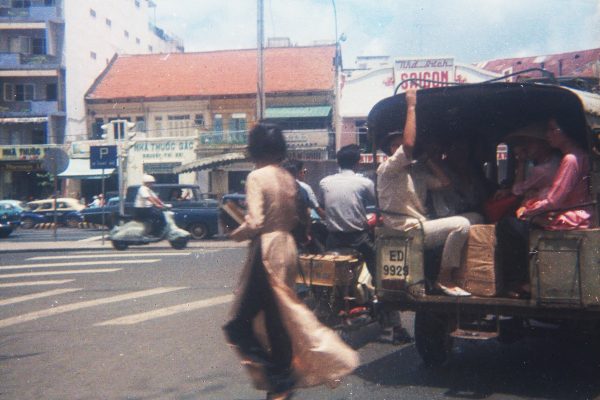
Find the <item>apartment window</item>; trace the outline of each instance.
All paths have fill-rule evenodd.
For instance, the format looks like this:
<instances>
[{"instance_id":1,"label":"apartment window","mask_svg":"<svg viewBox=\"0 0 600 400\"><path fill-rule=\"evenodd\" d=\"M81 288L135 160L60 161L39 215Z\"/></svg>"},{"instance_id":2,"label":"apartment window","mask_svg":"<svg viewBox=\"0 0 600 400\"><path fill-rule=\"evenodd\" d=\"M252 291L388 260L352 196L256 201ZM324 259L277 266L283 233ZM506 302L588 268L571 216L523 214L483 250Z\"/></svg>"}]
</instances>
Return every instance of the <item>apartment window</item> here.
<instances>
[{"instance_id":1,"label":"apartment window","mask_svg":"<svg viewBox=\"0 0 600 400\"><path fill-rule=\"evenodd\" d=\"M229 131L238 132L242 132L246 130L246 114L244 113L235 113L237 114L232 114L228 124Z\"/></svg>"},{"instance_id":2,"label":"apartment window","mask_svg":"<svg viewBox=\"0 0 600 400\"><path fill-rule=\"evenodd\" d=\"M33 38L32 41L32 54L39 55L45 55L46 53L46 42L45 38Z\"/></svg>"},{"instance_id":3,"label":"apartment window","mask_svg":"<svg viewBox=\"0 0 600 400\"><path fill-rule=\"evenodd\" d=\"M92 126L92 139L102 139L102 136L104 133L102 126L104 123L104 119L102 118L96 118Z\"/></svg>"},{"instance_id":4,"label":"apartment window","mask_svg":"<svg viewBox=\"0 0 600 400\"><path fill-rule=\"evenodd\" d=\"M51 6L55 6L56 4L55 0L44 0L44 6L48 6L47 7Z\"/></svg>"},{"instance_id":5,"label":"apartment window","mask_svg":"<svg viewBox=\"0 0 600 400\"><path fill-rule=\"evenodd\" d=\"M46 87L46 101L57 101L58 96L57 91L57 86L56 82L51 84L47 84Z\"/></svg>"},{"instance_id":6,"label":"apartment window","mask_svg":"<svg viewBox=\"0 0 600 400\"><path fill-rule=\"evenodd\" d=\"M148 50L151 54L153 51L153 46L149 45L148 48Z\"/></svg>"},{"instance_id":7,"label":"apartment window","mask_svg":"<svg viewBox=\"0 0 600 400\"><path fill-rule=\"evenodd\" d=\"M168 115L168 122L169 136L188 136L188 134L191 134L190 129L191 125L190 120L190 115Z\"/></svg>"},{"instance_id":8,"label":"apartment window","mask_svg":"<svg viewBox=\"0 0 600 400\"><path fill-rule=\"evenodd\" d=\"M96 53L92 51L91 53L90 51L90 57L95 60L97 58L97 54Z\"/></svg>"},{"instance_id":9,"label":"apartment window","mask_svg":"<svg viewBox=\"0 0 600 400\"><path fill-rule=\"evenodd\" d=\"M362 153L368 153L372 152L372 144L369 138L367 131L366 120L356 120L355 123L355 130L357 137L357 141Z\"/></svg>"},{"instance_id":10,"label":"apartment window","mask_svg":"<svg viewBox=\"0 0 600 400\"><path fill-rule=\"evenodd\" d=\"M130 36L128 31L126 30L124 30L124 35L126 38L130 38L128 37Z\"/></svg>"},{"instance_id":11,"label":"apartment window","mask_svg":"<svg viewBox=\"0 0 600 400\"><path fill-rule=\"evenodd\" d=\"M31 54L31 38L26 36L14 36L9 38L9 52L14 53Z\"/></svg>"},{"instance_id":12,"label":"apartment window","mask_svg":"<svg viewBox=\"0 0 600 400\"><path fill-rule=\"evenodd\" d=\"M135 116L136 128L135 126L136 131L145 132L146 130L145 118L142 116L137 116L136 118Z\"/></svg>"},{"instance_id":13,"label":"apartment window","mask_svg":"<svg viewBox=\"0 0 600 400\"><path fill-rule=\"evenodd\" d=\"M136 36L136 44L140 44L141 42L140 38L137 38Z\"/></svg>"},{"instance_id":14,"label":"apartment window","mask_svg":"<svg viewBox=\"0 0 600 400\"><path fill-rule=\"evenodd\" d=\"M156 116L154 119L154 128L155 132L153 136L160 136L160 132L162 129L162 123L163 119L162 116Z\"/></svg>"},{"instance_id":15,"label":"apartment window","mask_svg":"<svg viewBox=\"0 0 600 400\"><path fill-rule=\"evenodd\" d=\"M168 118L169 121L173 121L188 120L190 119L190 115L169 115Z\"/></svg>"},{"instance_id":16,"label":"apartment window","mask_svg":"<svg viewBox=\"0 0 600 400\"><path fill-rule=\"evenodd\" d=\"M140 2L139 0L135 0L134 2L136 7L139 8L140 8Z\"/></svg>"},{"instance_id":17,"label":"apartment window","mask_svg":"<svg viewBox=\"0 0 600 400\"><path fill-rule=\"evenodd\" d=\"M12 5L13 8L29 8L31 5L31 1L29 0L13 0Z\"/></svg>"},{"instance_id":18,"label":"apartment window","mask_svg":"<svg viewBox=\"0 0 600 400\"><path fill-rule=\"evenodd\" d=\"M213 118L213 129L215 132L222 133L223 131L223 119L221 114L215 114Z\"/></svg>"},{"instance_id":19,"label":"apartment window","mask_svg":"<svg viewBox=\"0 0 600 400\"><path fill-rule=\"evenodd\" d=\"M111 27L112 25L112 21L110 19L106 18L105 22L108 27Z\"/></svg>"},{"instance_id":20,"label":"apartment window","mask_svg":"<svg viewBox=\"0 0 600 400\"><path fill-rule=\"evenodd\" d=\"M96 18L96 11L94 9L90 9L89 12L90 16L94 18Z\"/></svg>"},{"instance_id":21,"label":"apartment window","mask_svg":"<svg viewBox=\"0 0 600 400\"><path fill-rule=\"evenodd\" d=\"M4 101L30 101L34 100L34 85L30 84L4 84Z\"/></svg>"},{"instance_id":22,"label":"apartment window","mask_svg":"<svg viewBox=\"0 0 600 400\"><path fill-rule=\"evenodd\" d=\"M194 122L196 126L198 126L203 127L205 123L204 119L204 115L202 114L196 114L195 117Z\"/></svg>"}]
</instances>

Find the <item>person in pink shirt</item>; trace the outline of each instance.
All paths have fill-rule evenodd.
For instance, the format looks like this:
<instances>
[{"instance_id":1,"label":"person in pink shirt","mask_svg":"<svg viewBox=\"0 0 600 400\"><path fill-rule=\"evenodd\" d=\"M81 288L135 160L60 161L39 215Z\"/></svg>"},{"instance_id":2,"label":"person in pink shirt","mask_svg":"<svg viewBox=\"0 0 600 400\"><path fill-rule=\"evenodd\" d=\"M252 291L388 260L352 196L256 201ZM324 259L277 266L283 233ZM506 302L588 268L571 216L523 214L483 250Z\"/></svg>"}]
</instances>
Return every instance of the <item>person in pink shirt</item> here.
<instances>
[{"instance_id":1,"label":"person in pink shirt","mask_svg":"<svg viewBox=\"0 0 600 400\"><path fill-rule=\"evenodd\" d=\"M550 119L546 132L547 139L551 146L560 150L563 155L560 164L549 191L545 195L530 200L517 210L517 217L521 219L529 219L533 218L533 222L549 230L566 230L586 228L590 226L591 216L589 205L591 199L589 189L589 158L576 142L564 132L555 119Z\"/></svg>"},{"instance_id":2,"label":"person in pink shirt","mask_svg":"<svg viewBox=\"0 0 600 400\"><path fill-rule=\"evenodd\" d=\"M515 217L505 218L498 223L496 228L498 253L502 262L508 297L527 297L529 293L527 256L529 227L529 223L551 230L567 230L589 228L591 221L589 206L591 199L589 191L589 158L577 143L565 133L558 123L556 119L552 118L546 122L545 136L551 146L560 150L562 154L562 159L548 190L540 190L537 195L525 201L517 211Z\"/></svg>"}]
</instances>

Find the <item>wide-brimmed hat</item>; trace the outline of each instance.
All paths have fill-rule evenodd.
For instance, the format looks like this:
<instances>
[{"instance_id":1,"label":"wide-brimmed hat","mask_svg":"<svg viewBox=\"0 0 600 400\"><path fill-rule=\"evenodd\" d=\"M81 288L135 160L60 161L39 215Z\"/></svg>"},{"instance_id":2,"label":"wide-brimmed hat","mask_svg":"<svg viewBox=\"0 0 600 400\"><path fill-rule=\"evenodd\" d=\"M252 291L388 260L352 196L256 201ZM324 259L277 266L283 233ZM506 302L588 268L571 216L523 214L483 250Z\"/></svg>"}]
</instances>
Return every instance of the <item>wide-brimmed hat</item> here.
<instances>
[{"instance_id":1,"label":"wide-brimmed hat","mask_svg":"<svg viewBox=\"0 0 600 400\"><path fill-rule=\"evenodd\" d=\"M522 140L531 139L542 140L546 141L547 139L545 134L547 126L546 122L536 122L523 127L509 133L504 139L509 142L514 142Z\"/></svg>"}]
</instances>

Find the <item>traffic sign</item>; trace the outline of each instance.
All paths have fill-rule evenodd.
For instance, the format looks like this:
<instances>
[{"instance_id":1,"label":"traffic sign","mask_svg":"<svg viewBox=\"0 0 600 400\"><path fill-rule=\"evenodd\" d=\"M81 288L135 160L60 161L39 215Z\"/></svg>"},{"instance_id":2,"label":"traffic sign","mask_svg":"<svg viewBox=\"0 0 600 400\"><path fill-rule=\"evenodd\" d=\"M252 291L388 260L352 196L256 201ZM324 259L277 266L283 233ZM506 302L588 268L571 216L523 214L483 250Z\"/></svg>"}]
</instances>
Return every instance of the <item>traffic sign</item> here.
<instances>
[{"instance_id":1,"label":"traffic sign","mask_svg":"<svg viewBox=\"0 0 600 400\"><path fill-rule=\"evenodd\" d=\"M104 146L90 146L90 169L98 169L117 168L117 145L106 145Z\"/></svg>"},{"instance_id":2,"label":"traffic sign","mask_svg":"<svg viewBox=\"0 0 600 400\"><path fill-rule=\"evenodd\" d=\"M63 172L67 169L69 162L69 158L66 152L59 148L47 148L42 162L42 168L48 172L54 174L59 174Z\"/></svg>"}]
</instances>

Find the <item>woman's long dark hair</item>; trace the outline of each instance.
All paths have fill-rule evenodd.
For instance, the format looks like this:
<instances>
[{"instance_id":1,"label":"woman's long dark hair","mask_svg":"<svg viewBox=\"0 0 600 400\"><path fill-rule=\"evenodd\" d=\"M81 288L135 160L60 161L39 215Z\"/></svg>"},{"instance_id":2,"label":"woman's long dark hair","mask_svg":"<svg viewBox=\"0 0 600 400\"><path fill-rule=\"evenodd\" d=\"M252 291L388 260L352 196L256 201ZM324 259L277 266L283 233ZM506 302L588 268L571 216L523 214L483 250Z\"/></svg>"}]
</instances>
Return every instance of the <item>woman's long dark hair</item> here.
<instances>
[{"instance_id":1,"label":"woman's long dark hair","mask_svg":"<svg viewBox=\"0 0 600 400\"><path fill-rule=\"evenodd\" d=\"M278 125L270 123L258 123L250 130L248 140L248 145L247 149L249 157L254 161L272 161L279 162L286 158L286 143L281 129Z\"/></svg>"}]
</instances>

